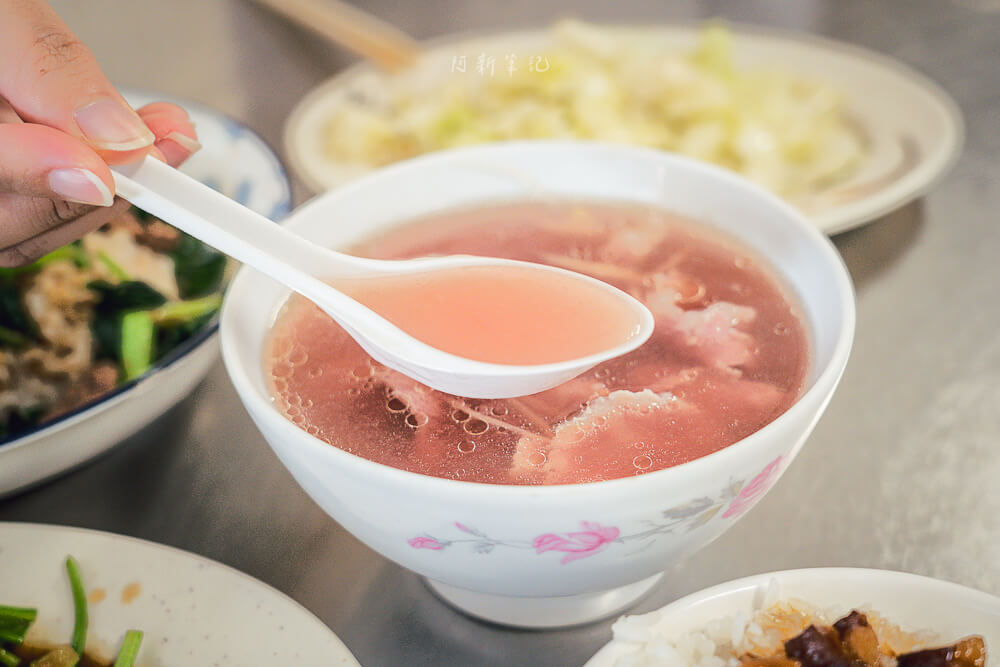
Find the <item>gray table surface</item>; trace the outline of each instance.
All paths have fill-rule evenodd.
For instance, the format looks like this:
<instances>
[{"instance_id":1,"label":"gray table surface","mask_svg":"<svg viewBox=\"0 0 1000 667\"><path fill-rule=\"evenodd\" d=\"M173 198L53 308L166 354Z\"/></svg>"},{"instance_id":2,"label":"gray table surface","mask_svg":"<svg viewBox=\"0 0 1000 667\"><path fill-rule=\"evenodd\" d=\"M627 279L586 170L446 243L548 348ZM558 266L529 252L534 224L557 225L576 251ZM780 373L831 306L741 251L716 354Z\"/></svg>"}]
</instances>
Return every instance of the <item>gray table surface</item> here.
<instances>
[{"instance_id":1,"label":"gray table surface","mask_svg":"<svg viewBox=\"0 0 1000 667\"><path fill-rule=\"evenodd\" d=\"M777 487L738 526L695 556L670 568L664 582L635 611L650 610L706 586L756 572L811 566L859 566L898 569L944 578L1000 595L1000 305L996 296L1000 276L1000 68L1000 0L719 0L625 3L511 0L500 3L370 0L369 9L422 38L459 30L537 25L568 14L600 20L637 21L695 20L716 16L826 35L891 54L931 76L958 100L968 125L967 147L956 167L926 197L876 222L835 238L857 285L859 322L853 355L837 395L804 450ZM189 550L236 567L294 597L329 625L365 665L580 665L610 637L610 622L557 632L513 632L464 618L430 594L417 577L382 558L341 529L303 493L254 429L219 363L188 400L102 459L33 491L0 502L0 519L81 526L137 536ZM279 149L283 119L297 99L314 85L353 60L256 6L240 0L58 0L53 5L93 50L113 81L191 98L241 118Z\"/></svg>"}]
</instances>

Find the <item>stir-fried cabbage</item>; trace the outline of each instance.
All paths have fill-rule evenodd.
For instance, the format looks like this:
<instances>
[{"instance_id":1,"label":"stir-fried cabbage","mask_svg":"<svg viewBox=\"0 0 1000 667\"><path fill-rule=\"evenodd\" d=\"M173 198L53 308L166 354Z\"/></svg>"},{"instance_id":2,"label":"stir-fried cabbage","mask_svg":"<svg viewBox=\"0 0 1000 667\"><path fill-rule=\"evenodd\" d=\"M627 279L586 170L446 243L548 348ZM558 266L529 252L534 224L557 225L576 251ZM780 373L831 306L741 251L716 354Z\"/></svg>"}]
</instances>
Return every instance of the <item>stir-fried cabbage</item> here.
<instances>
[{"instance_id":1,"label":"stir-fried cabbage","mask_svg":"<svg viewBox=\"0 0 1000 667\"><path fill-rule=\"evenodd\" d=\"M600 27L567 21L552 28L552 44L541 59L493 54L492 72L481 69L475 53L443 77L415 71L387 78L382 100L346 100L328 120L325 149L332 160L374 167L434 150L470 144L518 138L582 138L644 145L677 152L729 167L790 200L806 196L847 176L864 155L863 139L847 120L843 96L832 85L781 71L779 62L773 67L740 68L734 63L730 32L721 25L703 28L698 45L689 52L678 53L657 40L656 33Z\"/></svg>"}]
</instances>

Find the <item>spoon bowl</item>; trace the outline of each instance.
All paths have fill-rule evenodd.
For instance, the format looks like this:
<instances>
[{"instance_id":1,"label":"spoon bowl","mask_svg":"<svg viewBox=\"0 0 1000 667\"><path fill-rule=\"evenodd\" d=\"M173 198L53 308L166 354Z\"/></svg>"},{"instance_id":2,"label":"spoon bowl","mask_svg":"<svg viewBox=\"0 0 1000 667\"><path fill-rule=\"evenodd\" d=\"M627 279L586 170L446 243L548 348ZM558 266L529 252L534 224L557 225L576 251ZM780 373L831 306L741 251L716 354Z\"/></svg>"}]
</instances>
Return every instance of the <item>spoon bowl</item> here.
<instances>
[{"instance_id":1,"label":"spoon bowl","mask_svg":"<svg viewBox=\"0 0 1000 667\"><path fill-rule=\"evenodd\" d=\"M430 257L407 260L376 260L351 256L316 245L161 162L148 157L139 162L112 168L118 194L137 206L304 295L331 316L376 360L436 390L472 398L507 398L540 392L558 385L604 361L631 352L648 339L653 329L653 316L643 304L625 292L593 278L564 269L505 259L471 256ZM636 324L627 339L606 349L574 359L527 365L500 364L471 359L444 351L414 337L363 304L331 286L325 280L408 276L439 271L486 266L538 271L543 279L555 276L576 278L585 289L602 291L619 299L635 317Z\"/></svg>"}]
</instances>

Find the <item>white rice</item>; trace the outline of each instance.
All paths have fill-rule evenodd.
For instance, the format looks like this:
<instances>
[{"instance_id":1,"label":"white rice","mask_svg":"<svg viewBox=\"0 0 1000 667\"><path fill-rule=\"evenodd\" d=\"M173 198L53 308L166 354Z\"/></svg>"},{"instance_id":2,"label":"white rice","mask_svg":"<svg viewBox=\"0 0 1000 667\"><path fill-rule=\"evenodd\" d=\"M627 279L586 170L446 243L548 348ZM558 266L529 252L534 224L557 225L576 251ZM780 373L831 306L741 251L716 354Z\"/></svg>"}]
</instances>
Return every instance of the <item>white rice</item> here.
<instances>
[{"instance_id":1,"label":"white rice","mask_svg":"<svg viewBox=\"0 0 1000 667\"><path fill-rule=\"evenodd\" d=\"M793 637L812 624L829 626L856 608L866 614L882 645L896 653L907 652L933 643L937 638L929 633L909 633L890 623L864 605L840 609L821 609L804 601L795 599L780 599L777 580L771 580L766 590L758 594L752 609L710 622L698 630L678 635L674 629L676 618L672 621L660 612L623 617L612 625L614 640L627 651L616 660L613 667L740 667L739 656L751 653L761 656L781 655L784 641Z\"/></svg>"}]
</instances>

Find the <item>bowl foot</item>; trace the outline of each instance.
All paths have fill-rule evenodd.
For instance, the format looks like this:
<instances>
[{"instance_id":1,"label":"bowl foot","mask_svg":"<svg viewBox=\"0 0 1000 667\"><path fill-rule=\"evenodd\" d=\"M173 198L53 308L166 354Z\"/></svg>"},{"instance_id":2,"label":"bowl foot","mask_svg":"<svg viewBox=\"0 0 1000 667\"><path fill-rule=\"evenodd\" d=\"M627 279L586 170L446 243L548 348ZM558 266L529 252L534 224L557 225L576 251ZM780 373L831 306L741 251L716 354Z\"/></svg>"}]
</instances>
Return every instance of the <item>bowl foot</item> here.
<instances>
[{"instance_id":1,"label":"bowl foot","mask_svg":"<svg viewBox=\"0 0 1000 667\"><path fill-rule=\"evenodd\" d=\"M429 588L441 598L459 610L476 618L507 626L534 629L546 629L578 625L598 621L618 613L635 603L655 586L662 577L661 573L635 583L604 591L560 597L519 597L485 594L455 587L432 580L425 580Z\"/></svg>"}]
</instances>

